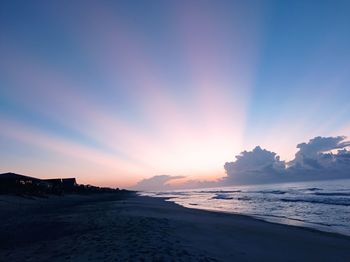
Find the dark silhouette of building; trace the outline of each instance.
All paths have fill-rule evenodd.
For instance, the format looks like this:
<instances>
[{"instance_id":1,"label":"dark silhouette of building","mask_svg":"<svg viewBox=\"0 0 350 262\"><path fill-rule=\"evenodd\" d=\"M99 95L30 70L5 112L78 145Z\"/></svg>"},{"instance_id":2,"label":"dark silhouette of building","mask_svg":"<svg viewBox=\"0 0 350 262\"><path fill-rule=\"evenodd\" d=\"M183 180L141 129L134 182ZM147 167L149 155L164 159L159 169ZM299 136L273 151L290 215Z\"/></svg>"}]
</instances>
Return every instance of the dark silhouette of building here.
<instances>
[{"instance_id":1,"label":"dark silhouette of building","mask_svg":"<svg viewBox=\"0 0 350 262\"><path fill-rule=\"evenodd\" d=\"M0 174L0 193L24 193L33 194L35 193L40 194L51 193L58 194L62 194L65 192L73 192L77 184L75 178L69 178L47 179L40 179L32 177L17 174L8 172L8 173Z\"/></svg>"},{"instance_id":2,"label":"dark silhouette of building","mask_svg":"<svg viewBox=\"0 0 350 262\"><path fill-rule=\"evenodd\" d=\"M77 185L76 180L75 178L57 178L55 179L46 179L42 180L45 181L54 185L61 185L65 187L73 187Z\"/></svg>"},{"instance_id":3,"label":"dark silhouette of building","mask_svg":"<svg viewBox=\"0 0 350 262\"><path fill-rule=\"evenodd\" d=\"M98 187L90 185L84 185L82 184L78 185L75 178L66 178L44 179L40 179L32 177L17 174L8 172L10 173L6 173L0 174L0 194L13 194L26 195L43 196L47 194L51 194L62 195L65 193L77 193L82 194L115 192L120 191L119 189L105 188Z\"/></svg>"},{"instance_id":4,"label":"dark silhouette of building","mask_svg":"<svg viewBox=\"0 0 350 262\"><path fill-rule=\"evenodd\" d=\"M33 184L38 183L42 180L32 177L26 176L8 172L9 173L4 173L0 175L0 181L1 185L5 185L26 184Z\"/></svg>"},{"instance_id":5,"label":"dark silhouette of building","mask_svg":"<svg viewBox=\"0 0 350 262\"><path fill-rule=\"evenodd\" d=\"M17 174L9 172L10 173L6 173L0 174L0 193L31 193L29 194L36 193L41 194L46 192L51 189L51 184L43 180L36 178Z\"/></svg>"},{"instance_id":6,"label":"dark silhouette of building","mask_svg":"<svg viewBox=\"0 0 350 262\"><path fill-rule=\"evenodd\" d=\"M76 179L74 178L58 178L54 179L46 179L42 181L44 181L51 184L53 192L58 194L62 194L64 192L71 192L75 190L77 186Z\"/></svg>"}]
</instances>

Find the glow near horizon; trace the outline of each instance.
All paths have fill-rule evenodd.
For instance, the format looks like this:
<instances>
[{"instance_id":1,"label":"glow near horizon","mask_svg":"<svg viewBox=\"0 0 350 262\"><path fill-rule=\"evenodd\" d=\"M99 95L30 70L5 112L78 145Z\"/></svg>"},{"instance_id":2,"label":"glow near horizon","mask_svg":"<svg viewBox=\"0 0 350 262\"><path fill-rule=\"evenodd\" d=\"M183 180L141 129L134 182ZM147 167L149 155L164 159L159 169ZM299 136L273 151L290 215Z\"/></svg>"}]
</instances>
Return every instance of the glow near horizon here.
<instances>
[{"instance_id":1,"label":"glow near horizon","mask_svg":"<svg viewBox=\"0 0 350 262\"><path fill-rule=\"evenodd\" d=\"M268 18L274 9L285 10L283 6L264 7L257 3L225 2L215 5L209 2L195 3L173 2L167 6L160 4L152 9L150 5L132 6L125 3L116 4L123 12L115 10L108 4L96 3L54 6L42 3L27 10L9 5L13 15L26 14L21 18L15 19L9 15L1 17L5 25L0 44L1 94L0 120L1 172L12 171L40 177L76 176L79 182L113 186L130 186L140 179L162 174L187 176L192 179L213 179L224 176L223 164L243 150L250 150L256 145L274 151L284 159L291 159L296 151L295 145L318 135L349 135L350 120L346 117L350 109L343 97L350 94L346 87L349 82L349 64L344 57L337 59L331 67L319 61L320 56L327 61L335 59L326 53L350 41L336 30L321 30L315 35L314 43L322 35L322 40L315 49L302 39L301 53L306 52L303 69L295 68L302 61L295 61L291 46L283 46L283 34L273 27ZM274 62L278 53L284 51L285 70L277 67L281 61ZM298 38L304 34L293 31L293 26L299 27L296 21L291 25L277 17ZM271 47L270 41L281 37L282 44ZM26 35L24 22L28 23L33 35ZM62 41L62 45L48 39L52 34ZM149 14L138 9L148 7ZM344 21L338 17L335 26ZM289 70L295 77L286 77ZM37 25L44 20L48 25ZM40 20L36 21L35 14L39 14Z\"/></svg>"}]
</instances>

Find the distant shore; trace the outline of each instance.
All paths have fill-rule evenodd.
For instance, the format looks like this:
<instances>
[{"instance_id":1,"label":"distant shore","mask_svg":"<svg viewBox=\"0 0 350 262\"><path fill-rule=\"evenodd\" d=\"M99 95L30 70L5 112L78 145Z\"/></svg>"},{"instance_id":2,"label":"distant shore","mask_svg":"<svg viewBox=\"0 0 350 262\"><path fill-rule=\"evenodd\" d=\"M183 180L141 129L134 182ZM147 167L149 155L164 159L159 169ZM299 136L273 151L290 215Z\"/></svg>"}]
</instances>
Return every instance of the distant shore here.
<instances>
[{"instance_id":1,"label":"distant shore","mask_svg":"<svg viewBox=\"0 0 350 262\"><path fill-rule=\"evenodd\" d=\"M350 261L350 237L336 234L261 221L245 216L228 214L185 208L162 199L137 196L133 191L123 195L113 194L51 196L47 198L26 198L0 195L0 261Z\"/></svg>"}]
</instances>

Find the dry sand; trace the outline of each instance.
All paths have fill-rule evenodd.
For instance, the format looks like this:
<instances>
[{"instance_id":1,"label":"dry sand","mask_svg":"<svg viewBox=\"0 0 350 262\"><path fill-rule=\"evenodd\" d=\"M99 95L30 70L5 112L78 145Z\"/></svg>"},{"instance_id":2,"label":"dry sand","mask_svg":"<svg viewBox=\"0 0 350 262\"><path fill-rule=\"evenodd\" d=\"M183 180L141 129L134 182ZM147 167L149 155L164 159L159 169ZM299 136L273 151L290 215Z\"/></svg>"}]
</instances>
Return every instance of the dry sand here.
<instances>
[{"instance_id":1,"label":"dry sand","mask_svg":"<svg viewBox=\"0 0 350 262\"><path fill-rule=\"evenodd\" d=\"M132 197L121 200L110 195L101 196L68 196L34 200L15 197L0 196L0 261L144 261L350 261L350 237L307 229L270 223L243 216L197 210L184 208L162 199L143 197Z\"/></svg>"}]
</instances>

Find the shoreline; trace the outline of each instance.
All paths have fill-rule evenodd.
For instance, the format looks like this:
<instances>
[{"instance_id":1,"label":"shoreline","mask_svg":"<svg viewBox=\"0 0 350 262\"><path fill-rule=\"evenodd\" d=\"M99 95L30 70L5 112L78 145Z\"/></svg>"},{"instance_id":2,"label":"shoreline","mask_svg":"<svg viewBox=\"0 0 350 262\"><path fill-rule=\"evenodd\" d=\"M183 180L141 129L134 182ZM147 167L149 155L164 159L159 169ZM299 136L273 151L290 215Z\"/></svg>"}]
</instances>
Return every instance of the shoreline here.
<instances>
[{"instance_id":1,"label":"shoreline","mask_svg":"<svg viewBox=\"0 0 350 262\"><path fill-rule=\"evenodd\" d=\"M261 217L247 214L231 212L222 210L214 210L198 208L190 207L183 206L169 199L173 199L170 197L157 197L138 195L140 197L144 197L154 199L161 199L165 201L166 202L174 204L182 208L188 209L196 211L202 211L211 213L215 213L235 216L242 217L249 219L251 219L274 225L280 225L304 230L313 232L317 232L323 234L327 234L342 237L348 238L350 241L350 235L344 234L340 232L329 231L323 230L313 227L309 227L301 225L296 225L279 222L272 221L265 219L262 215ZM294 220L292 219L286 218L286 220ZM279 219L277 217L276 221Z\"/></svg>"},{"instance_id":2,"label":"shoreline","mask_svg":"<svg viewBox=\"0 0 350 262\"><path fill-rule=\"evenodd\" d=\"M309 222L305 222L301 220L284 217L269 216L244 214L245 213L231 212L229 211L199 208L184 206L173 201L171 197L155 197L157 198L164 199L165 201L173 203L187 209L199 210L216 213L221 213L236 216L242 216L269 223L288 226L292 227L301 228L308 230L324 233L334 234L344 236L350 238L350 235L342 232L337 231L327 230L327 224L321 224ZM287 221L296 221L298 224L300 221L300 225L289 223ZM149 196L144 196L147 197L156 198ZM310 226L306 226L308 223ZM312 227L311 225L316 225Z\"/></svg>"},{"instance_id":3,"label":"shoreline","mask_svg":"<svg viewBox=\"0 0 350 262\"><path fill-rule=\"evenodd\" d=\"M140 192L141 195L156 197L165 197L171 201L186 207L207 210L217 212L225 212L235 214L244 214L258 219L275 223L311 228L325 232L333 232L345 235L350 236L350 222L349 218L350 192L350 179L338 180L325 183L322 180L317 183L287 183L276 185L240 185L225 187L217 187L201 189L185 189L144 192Z\"/></svg>"},{"instance_id":4,"label":"shoreline","mask_svg":"<svg viewBox=\"0 0 350 262\"><path fill-rule=\"evenodd\" d=\"M17 198L11 200L17 203L4 203L4 197L0 196L1 215L0 236L0 261L34 261L177 261L254 261L258 260L287 261L305 260L330 261L350 261L350 237L342 234L325 232L314 229L265 221L246 215L187 208L160 198L155 198L130 194L122 198L114 198L110 195L98 196L67 196L37 201Z\"/></svg>"}]
</instances>

